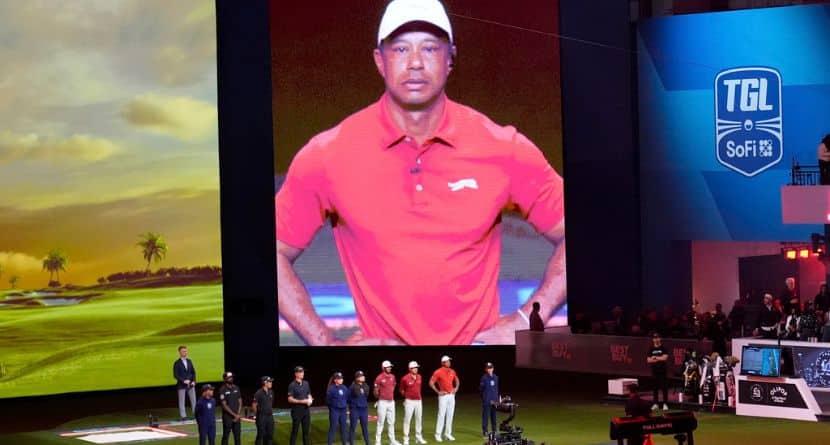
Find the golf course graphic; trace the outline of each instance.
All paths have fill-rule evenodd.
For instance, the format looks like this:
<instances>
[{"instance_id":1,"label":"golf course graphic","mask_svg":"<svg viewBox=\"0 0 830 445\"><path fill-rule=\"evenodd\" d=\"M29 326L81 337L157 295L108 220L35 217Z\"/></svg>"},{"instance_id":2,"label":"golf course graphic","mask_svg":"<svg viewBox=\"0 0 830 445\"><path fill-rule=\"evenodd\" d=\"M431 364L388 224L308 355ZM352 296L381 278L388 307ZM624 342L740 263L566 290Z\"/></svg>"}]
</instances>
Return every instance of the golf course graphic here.
<instances>
[{"instance_id":1,"label":"golf course graphic","mask_svg":"<svg viewBox=\"0 0 830 445\"><path fill-rule=\"evenodd\" d=\"M164 1L160 0L89 1L81 8L69 2L36 2L21 8L18 1L0 0L0 29L14 37L3 41L4 69L0 77L0 273L0 398L73 392L173 385L172 366L179 345L187 345L201 381L216 380L223 370L222 269L220 245L215 8L213 0Z\"/></svg>"}]
</instances>

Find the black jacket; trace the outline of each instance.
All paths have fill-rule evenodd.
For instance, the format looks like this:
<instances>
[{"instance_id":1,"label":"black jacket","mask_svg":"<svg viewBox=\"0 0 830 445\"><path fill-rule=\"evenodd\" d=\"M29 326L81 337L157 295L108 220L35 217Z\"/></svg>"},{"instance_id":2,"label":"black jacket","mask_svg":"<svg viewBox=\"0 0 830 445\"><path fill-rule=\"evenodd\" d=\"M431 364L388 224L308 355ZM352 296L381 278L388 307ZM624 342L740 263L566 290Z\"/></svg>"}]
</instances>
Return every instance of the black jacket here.
<instances>
[{"instance_id":1,"label":"black jacket","mask_svg":"<svg viewBox=\"0 0 830 445\"><path fill-rule=\"evenodd\" d=\"M196 378L196 371L192 361L190 358L186 358L187 364L187 370L182 362L181 357L173 363L173 375L177 382L177 389L183 389L189 387L184 384L184 380L190 380L192 385Z\"/></svg>"}]
</instances>

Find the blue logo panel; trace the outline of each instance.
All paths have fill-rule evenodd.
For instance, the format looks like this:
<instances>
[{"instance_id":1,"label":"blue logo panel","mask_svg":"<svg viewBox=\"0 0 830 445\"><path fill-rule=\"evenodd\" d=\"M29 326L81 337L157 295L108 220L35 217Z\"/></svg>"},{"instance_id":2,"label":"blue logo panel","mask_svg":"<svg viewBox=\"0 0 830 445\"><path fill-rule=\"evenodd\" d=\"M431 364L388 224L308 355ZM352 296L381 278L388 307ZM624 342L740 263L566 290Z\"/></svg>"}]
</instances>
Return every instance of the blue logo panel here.
<instances>
[{"instance_id":1,"label":"blue logo panel","mask_svg":"<svg viewBox=\"0 0 830 445\"><path fill-rule=\"evenodd\" d=\"M781 75L776 69L767 67L741 67L721 71L715 78L715 115L717 150L717 159L722 165L750 178L777 164L783 156L782 86Z\"/></svg>"}]
</instances>

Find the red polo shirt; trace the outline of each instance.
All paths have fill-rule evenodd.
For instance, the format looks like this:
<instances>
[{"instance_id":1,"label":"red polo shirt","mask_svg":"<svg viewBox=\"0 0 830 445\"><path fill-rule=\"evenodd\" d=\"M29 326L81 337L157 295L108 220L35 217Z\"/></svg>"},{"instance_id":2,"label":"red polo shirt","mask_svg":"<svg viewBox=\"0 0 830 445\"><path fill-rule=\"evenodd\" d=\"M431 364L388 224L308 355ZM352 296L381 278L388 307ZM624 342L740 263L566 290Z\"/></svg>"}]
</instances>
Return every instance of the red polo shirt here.
<instances>
[{"instance_id":1,"label":"red polo shirt","mask_svg":"<svg viewBox=\"0 0 830 445\"><path fill-rule=\"evenodd\" d=\"M378 396L379 400L394 400L394 391L396 384L396 378L393 374L383 372L377 376L374 383L375 388L378 390Z\"/></svg>"},{"instance_id":2,"label":"red polo shirt","mask_svg":"<svg viewBox=\"0 0 830 445\"><path fill-rule=\"evenodd\" d=\"M422 398L421 392L422 386L422 378L420 374L414 374L408 373L401 378L400 386L402 394L406 400L421 400Z\"/></svg>"},{"instance_id":3,"label":"red polo shirt","mask_svg":"<svg viewBox=\"0 0 830 445\"><path fill-rule=\"evenodd\" d=\"M512 126L498 126L478 111L448 100L438 131L421 146L395 126L388 114L385 94L379 101L345 119L339 125L314 137L294 158L284 183L276 197L277 239L296 248L306 249L327 218L332 221L334 236L354 302L360 327L366 337L393 339L416 345L470 344L478 332L494 325L499 315L497 284L501 244L501 212L506 209L519 211L539 232L546 232L564 220L562 180L535 146Z\"/></svg>"},{"instance_id":4,"label":"red polo shirt","mask_svg":"<svg viewBox=\"0 0 830 445\"><path fill-rule=\"evenodd\" d=\"M442 366L435 371L432 376L430 380L432 382L436 382L436 385L440 391L448 392L452 392L454 388L453 383L456 378L456 373L452 368L444 367Z\"/></svg>"}]
</instances>

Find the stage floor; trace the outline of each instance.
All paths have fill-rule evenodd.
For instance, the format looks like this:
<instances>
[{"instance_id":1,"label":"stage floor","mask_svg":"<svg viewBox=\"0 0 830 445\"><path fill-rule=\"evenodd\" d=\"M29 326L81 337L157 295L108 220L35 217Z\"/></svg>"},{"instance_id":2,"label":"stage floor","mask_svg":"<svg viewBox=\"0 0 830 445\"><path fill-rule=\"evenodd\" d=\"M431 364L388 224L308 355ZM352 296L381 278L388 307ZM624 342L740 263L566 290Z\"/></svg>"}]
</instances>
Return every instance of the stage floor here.
<instances>
[{"instance_id":1,"label":"stage floor","mask_svg":"<svg viewBox=\"0 0 830 445\"><path fill-rule=\"evenodd\" d=\"M608 444L609 419L622 414L622 407L618 404L572 397L559 397L555 394L512 394L520 406L514 424L524 427L526 436L539 444L543 443L551 445L562 444L587 445ZM698 412L699 427L695 434L696 443L709 445L756 444L788 444L823 443L830 433L830 424L738 417L730 414ZM49 430L12 434L0 434L0 443L19 445L62 444L66 445L90 443L74 438L62 437L58 434L75 430L147 425L147 411L125 411L108 415L78 419ZM454 425L455 445L481 445L484 441L480 435L480 402L475 394L461 394L458 400ZM158 416L164 430L187 434L187 437L174 437L142 442L174 445L197 443L195 426L192 422L165 424L177 414L175 409L152 410ZM328 428L327 410L321 409L312 416L312 444L325 444ZM424 436L429 443L433 444L437 406L434 396L424 400ZM286 412L278 410L275 438L277 444L288 444L290 419ZM247 421L243 426L243 443L253 443L256 427ZM400 401L397 406L396 435L398 440L403 439L401 434L403 410ZM656 436L655 444L675 444L671 436ZM370 432L373 441L374 425L370 425ZM385 433L382 444L389 444ZM567 388L568 382L562 381L562 386ZM221 431L221 423L216 428Z\"/></svg>"}]
</instances>

